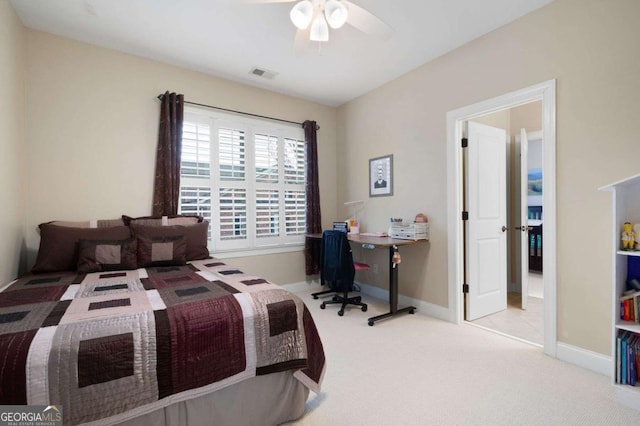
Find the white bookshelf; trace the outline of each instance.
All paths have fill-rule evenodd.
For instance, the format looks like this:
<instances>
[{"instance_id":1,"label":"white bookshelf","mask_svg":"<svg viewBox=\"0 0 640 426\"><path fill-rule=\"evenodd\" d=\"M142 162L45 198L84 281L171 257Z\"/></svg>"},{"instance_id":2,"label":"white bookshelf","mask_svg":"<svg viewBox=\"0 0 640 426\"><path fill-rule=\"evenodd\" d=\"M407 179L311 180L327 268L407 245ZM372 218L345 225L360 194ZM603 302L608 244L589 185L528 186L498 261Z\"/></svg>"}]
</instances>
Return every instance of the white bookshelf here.
<instances>
[{"instance_id":1,"label":"white bookshelf","mask_svg":"<svg viewBox=\"0 0 640 426\"><path fill-rule=\"evenodd\" d=\"M611 334L612 359L611 378L619 402L636 409L640 410L640 386L621 385L616 383L617 373L617 338L619 333L626 330L640 334L640 324L632 321L624 321L620 319L620 300L626 288L627 272L627 264L629 257L640 256L640 251L628 251L620 249L620 238L624 222L640 223L640 174L638 174L603 187L599 190L612 192L612 241L613 245L612 256L612 293L611 297L612 309L612 322L613 326Z\"/></svg>"}]
</instances>

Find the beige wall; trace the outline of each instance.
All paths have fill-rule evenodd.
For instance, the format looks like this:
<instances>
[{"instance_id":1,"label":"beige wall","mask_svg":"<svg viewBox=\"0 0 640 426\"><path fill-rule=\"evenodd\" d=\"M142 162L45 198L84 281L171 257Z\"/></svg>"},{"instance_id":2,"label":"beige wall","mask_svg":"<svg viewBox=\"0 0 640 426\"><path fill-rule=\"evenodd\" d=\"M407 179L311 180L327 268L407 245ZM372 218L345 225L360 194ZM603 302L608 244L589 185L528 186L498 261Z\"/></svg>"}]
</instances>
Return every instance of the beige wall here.
<instances>
[{"instance_id":1,"label":"beige wall","mask_svg":"<svg viewBox=\"0 0 640 426\"><path fill-rule=\"evenodd\" d=\"M254 88L168 65L36 31L27 30L27 126L26 135L29 171L21 177L27 178L27 208L26 225L30 264L34 260L39 241L36 226L40 223L56 219L75 220L118 217L123 214L135 216L150 214L157 138L159 106L156 96L168 90L184 94L186 100L295 121L316 120L321 127L318 136L320 168L333 168L336 154L336 109ZM254 262L244 259L248 270L282 284L304 280L304 255L300 252L258 257ZM329 223L336 214L335 173L322 173L320 177L322 212L325 222Z\"/></svg>"},{"instance_id":2,"label":"beige wall","mask_svg":"<svg viewBox=\"0 0 640 426\"><path fill-rule=\"evenodd\" d=\"M526 132L538 131L542 130L542 101L536 101L510 109L510 134L515 138L516 135L520 135L521 128L525 128Z\"/></svg>"},{"instance_id":3,"label":"beige wall","mask_svg":"<svg viewBox=\"0 0 640 426\"><path fill-rule=\"evenodd\" d=\"M390 215L410 217L421 210L430 217L431 239L428 256L414 250L404 250L410 262L420 262L410 274L403 270L400 276L401 293L447 307L447 223L446 206L446 115L449 111L551 79L557 79L557 153L558 265L557 293L558 307L558 340L603 354L610 354L611 312L610 195L597 191L599 186L638 172L640 122L638 116L640 61L640 37L636 19L640 14L640 2L633 0L598 1L558 0L553 3L411 72L339 108L338 115L338 139L340 167L338 203L350 199L367 199L363 225L368 229L384 227ZM368 198L366 177L368 158L394 153L395 177L395 196L382 198Z\"/></svg>"},{"instance_id":4,"label":"beige wall","mask_svg":"<svg viewBox=\"0 0 640 426\"><path fill-rule=\"evenodd\" d=\"M9 1L0 1L0 94L0 165L0 235L0 282L5 283L17 277L22 256L24 237L23 227L24 217L24 184L27 171L24 166L24 108L25 30L13 9Z\"/></svg>"}]
</instances>

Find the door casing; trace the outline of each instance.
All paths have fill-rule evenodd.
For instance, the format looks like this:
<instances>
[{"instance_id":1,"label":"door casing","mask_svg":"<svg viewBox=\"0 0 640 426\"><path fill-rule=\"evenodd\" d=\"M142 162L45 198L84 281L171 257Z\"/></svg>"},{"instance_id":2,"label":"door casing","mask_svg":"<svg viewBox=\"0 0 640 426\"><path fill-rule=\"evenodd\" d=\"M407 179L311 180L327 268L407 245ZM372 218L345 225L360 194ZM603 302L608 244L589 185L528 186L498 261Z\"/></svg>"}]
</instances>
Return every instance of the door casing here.
<instances>
[{"instance_id":1,"label":"door casing","mask_svg":"<svg viewBox=\"0 0 640 426\"><path fill-rule=\"evenodd\" d=\"M545 241L545 253L543 258L544 314L544 352L548 355L556 357L557 349L557 307L556 284L557 280L556 255L556 149L556 81L553 79L497 97L447 112L447 178L448 256L448 304L450 321L458 324L462 323L464 312L462 288L464 275L463 226L461 215L463 208L463 172L461 140L462 136L462 123L473 118L536 101L542 102L543 160L543 199L545 223L543 229L543 241Z\"/></svg>"}]
</instances>

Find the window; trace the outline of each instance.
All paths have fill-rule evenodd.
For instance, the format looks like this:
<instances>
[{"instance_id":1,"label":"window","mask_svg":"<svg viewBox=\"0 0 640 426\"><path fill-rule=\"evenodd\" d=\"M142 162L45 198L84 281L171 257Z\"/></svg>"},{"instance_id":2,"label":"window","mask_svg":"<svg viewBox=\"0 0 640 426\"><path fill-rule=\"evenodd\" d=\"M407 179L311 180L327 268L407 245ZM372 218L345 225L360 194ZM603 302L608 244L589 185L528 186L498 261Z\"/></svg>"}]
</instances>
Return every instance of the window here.
<instances>
[{"instance_id":1,"label":"window","mask_svg":"<svg viewBox=\"0 0 640 426\"><path fill-rule=\"evenodd\" d=\"M210 223L210 239L214 252L233 251L284 247L303 244L306 229L305 160L304 134L301 127L236 116L193 108L185 108L182 149L180 214L202 214Z\"/></svg>"}]
</instances>

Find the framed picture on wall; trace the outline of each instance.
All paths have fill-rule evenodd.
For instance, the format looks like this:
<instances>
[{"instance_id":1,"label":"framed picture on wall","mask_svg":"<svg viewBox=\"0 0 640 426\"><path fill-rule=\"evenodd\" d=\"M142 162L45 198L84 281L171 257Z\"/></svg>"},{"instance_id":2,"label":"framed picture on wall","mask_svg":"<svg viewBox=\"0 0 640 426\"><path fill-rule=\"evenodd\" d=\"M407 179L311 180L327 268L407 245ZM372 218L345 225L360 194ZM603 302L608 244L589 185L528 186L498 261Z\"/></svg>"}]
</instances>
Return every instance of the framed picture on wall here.
<instances>
[{"instance_id":1,"label":"framed picture on wall","mask_svg":"<svg viewBox=\"0 0 640 426\"><path fill-rule=\"evenodd\" d=\"M375 158L369 160L369 197L382 196L389 196L393 195L393 154L381 157Z\"/></svg>"}]
</instances>

